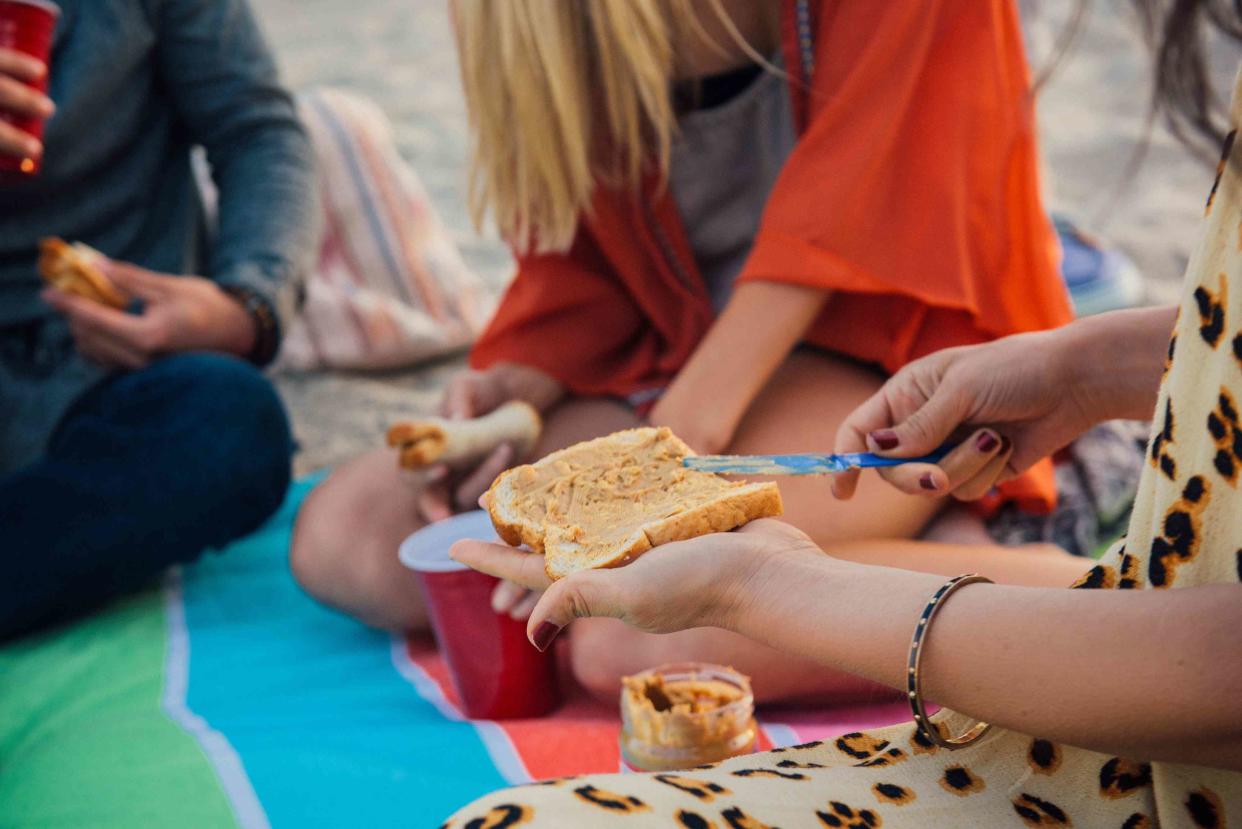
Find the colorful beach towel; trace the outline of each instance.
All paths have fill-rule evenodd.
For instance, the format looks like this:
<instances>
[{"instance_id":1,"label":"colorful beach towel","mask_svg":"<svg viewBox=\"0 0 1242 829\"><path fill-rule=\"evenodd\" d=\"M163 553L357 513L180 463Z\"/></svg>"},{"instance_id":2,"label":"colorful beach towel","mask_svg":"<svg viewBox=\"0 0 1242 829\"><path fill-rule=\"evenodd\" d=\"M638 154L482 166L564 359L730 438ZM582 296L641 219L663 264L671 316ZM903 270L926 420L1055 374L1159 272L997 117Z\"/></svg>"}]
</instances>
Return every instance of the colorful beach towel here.
<instances>
[{"instance_id":1,"label":"colorful beach towel","mask_svg":"<svg viewBox=\"0 0 1242 829\"><path fill-rule=\"evenodd\" d=\"M0 650L0 825L6 829L57 827L432 827L461 804L506 784L587 772L617 770L617 709L574 694L554 716L532 721L470 722L462 719L443 665L429 639L397 640L316 605L299 590L287 570L286 555L293 518L312 481L297 484L279 514L254 536L171 575L163 585L82 622ZM797 743L905 718L901 702L828 712L770 712L761 718L765 746Z\"/></svg>"}]
</instances>

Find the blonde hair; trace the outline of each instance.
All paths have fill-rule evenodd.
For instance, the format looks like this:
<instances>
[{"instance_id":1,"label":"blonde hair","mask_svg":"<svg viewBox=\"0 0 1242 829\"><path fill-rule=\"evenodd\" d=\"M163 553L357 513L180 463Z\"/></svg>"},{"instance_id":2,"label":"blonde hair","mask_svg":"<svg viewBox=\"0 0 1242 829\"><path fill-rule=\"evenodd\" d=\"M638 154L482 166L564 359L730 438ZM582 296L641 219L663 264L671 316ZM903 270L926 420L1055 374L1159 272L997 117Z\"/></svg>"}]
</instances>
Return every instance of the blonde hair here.
<instances>
[{"instance_id":1,"label":"blonde hair","mask_svg":"<svg viewBox=\"0 0 1242 829\"><path fill-rule=\"evenodd\" d=\"M645 174L653 169L666 177L676 123L670 88L677 69L677 47L688 32L707 38L690 0L452 0L463 85L474 138L469 177L469 204L473 221L480 226L489 212L503 237L521 251L565 251L572 243L580 216L588 212L596 183L636 190ZM709 0L728 31L750 54L751 50L717 0Z\"/></svg>"}]
</instances>

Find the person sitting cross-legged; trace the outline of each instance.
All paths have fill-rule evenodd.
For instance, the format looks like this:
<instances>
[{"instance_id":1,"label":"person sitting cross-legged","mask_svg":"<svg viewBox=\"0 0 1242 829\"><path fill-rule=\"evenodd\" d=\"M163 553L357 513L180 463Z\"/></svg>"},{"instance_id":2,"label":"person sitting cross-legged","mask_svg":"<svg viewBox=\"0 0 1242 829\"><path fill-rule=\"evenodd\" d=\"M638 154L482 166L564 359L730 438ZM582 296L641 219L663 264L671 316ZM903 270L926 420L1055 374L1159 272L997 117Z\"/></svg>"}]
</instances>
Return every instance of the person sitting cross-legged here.
<instances>
[{"instance_id":1,"label":"person sitting cross-legged","mask_svg":"<svg viewBox=\"0 0 1242 829\"><path fill-rule=\"evenodd\" d=\"M43 144L0 120L0 154L42 158L39 175L0 183L0 638L14 637L89 608L257 527L279 505L289 482L292 441L284 407L259 367L272 359L295 302L304 256L313 251L315 204L310 147L245 0L62 0L51 68L13 50L0 48L0 111L47 119ZM36 269L39 240L52 236L85 243L106 255L98 267L131 306L120 310L43 284ZM219 198L211 234L192 174L191 149L203 146ZM48 96L27 84L50 71Z\"/></svg>"}]
</instances>

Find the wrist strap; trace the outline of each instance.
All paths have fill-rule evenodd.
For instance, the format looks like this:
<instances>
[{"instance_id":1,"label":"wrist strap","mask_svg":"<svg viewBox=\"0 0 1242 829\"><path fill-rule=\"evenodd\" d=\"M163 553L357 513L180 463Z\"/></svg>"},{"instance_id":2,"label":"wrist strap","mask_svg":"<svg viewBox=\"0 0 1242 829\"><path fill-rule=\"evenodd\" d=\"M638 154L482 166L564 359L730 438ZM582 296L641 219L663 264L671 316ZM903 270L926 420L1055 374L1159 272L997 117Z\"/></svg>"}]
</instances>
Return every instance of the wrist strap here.
<instances>
[{"instance_id":1,"label":"wrist strap","mask_svg":"<svg viewBox=\"0 0 1242 829\"><path fill-rule=\"evenodd\" d=\"M250 353L245 356L248 361L261 368L266 366L275 358L279 345L279 332L274 309L258 292L236 285L222 285L221 289L240 303L250 317L255 328L255 341Z\"/></svg>"},{"instance_id":2,"label":"wrist strap","mask_svg":"<svg viewBox=\"0 0 1242 829\"><path fill-rule=\"evenodd\" d=\"M937 745L951 750L965 747L979 740L992 726L988 723L978 722L964 734L953 737L943 737L938 727L929 721L925 708L921 687L921 663L927 634L939 609L954 591L969 584L978 583L993 583L989 578L975 574L963 574L950 579L933 594L921 614L913 635L909 652L907 676L908 698L916 726L928 740Z\"/></svg>"}]
</instances>

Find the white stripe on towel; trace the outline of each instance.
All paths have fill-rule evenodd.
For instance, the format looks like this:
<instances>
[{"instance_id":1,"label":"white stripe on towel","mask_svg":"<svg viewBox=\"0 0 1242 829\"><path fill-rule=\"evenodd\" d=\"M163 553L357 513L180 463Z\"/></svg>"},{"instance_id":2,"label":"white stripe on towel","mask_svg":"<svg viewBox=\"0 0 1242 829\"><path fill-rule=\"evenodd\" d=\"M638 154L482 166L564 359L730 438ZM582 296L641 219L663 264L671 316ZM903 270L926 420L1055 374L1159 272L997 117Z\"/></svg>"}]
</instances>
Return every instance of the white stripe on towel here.
<instances>
[{"instance_id":1,"label":"white stripe on towel","mask_svg":"<svg viewBox=\"0 0 1242 829\"><path fill-rule=\"evenodd\" d=\"M239 825L243 829L270 829L268 818L260 802L238 754L223 734L216 730L202 717L190 710L187 700L189 675L190 641L186 624L180 568L172 568L165 581L163 591L168 640L161 705L166 715L196 740L219 778Z\"/></svg>"}]
</instances>

